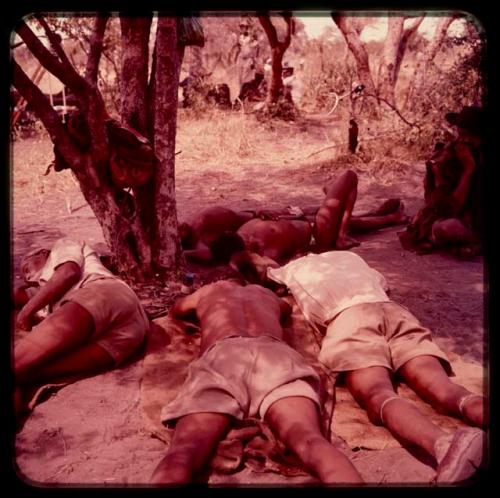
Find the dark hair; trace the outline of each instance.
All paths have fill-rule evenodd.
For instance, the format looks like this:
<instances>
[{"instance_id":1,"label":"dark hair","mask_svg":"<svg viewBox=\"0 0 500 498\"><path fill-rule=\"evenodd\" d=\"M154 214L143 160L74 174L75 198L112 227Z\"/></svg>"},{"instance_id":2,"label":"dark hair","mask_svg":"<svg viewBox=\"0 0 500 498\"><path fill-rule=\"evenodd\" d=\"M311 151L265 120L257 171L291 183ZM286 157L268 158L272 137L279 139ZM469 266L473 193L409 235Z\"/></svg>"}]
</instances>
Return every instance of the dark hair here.
<instances>
[{"instance_id":1,"label":"dark hair","mask_svg":"<svg viewBox=\"0 0 500 498\"><path fill-rule=\"evenodd\" d=\"M188 223L184 222L178 225L178 230L181 242L182 249L194 249L196 245L197 240L196 240L194 232L191 226Z\"/></svg>"},{"instance_id":2,"label":"dark hair","mask_svg":"<svg viewBox=\"0 0 500 498\"><path fill-rule=\"evenodd\" d=\"M213 261L223 263L228 263L232 254L236 252L245 250L245 244L242 238L237 233L230 231L226 231L219 236L209 245Z\"/></svg>"}]
</instances>

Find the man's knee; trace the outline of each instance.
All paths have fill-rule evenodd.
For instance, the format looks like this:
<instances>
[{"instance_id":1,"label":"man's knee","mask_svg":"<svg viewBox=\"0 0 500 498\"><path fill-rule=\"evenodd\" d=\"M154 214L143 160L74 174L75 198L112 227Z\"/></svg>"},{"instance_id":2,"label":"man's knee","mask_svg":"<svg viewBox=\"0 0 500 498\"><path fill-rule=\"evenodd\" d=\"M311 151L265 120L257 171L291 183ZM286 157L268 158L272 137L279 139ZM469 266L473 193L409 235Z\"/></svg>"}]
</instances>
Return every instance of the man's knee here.
<instances>
[{"instance_id":1,"label":"man's knee","mask_svg":"<svg viewBox=\"0 0 500 498\"><path fill-rule=\"evenodd\" d=\"M470 237L470 231L458 218L451 218L449 219L442 220L435 222L432 226L432 239L438 244L454 243L467 242Z\"/></svg>"},{"instance_id":2,"label":"man's knee","mask_svg":"<svg viewBox=\"0 0 500 498\"><path fill-rule=\"evenodd\" d=\"M304 460L309 461L317 452L317 448L325 443L325 438L318 432L306 429L301 429L293 431L289 438L289 447Z\"/></svg>"}]
</instances>

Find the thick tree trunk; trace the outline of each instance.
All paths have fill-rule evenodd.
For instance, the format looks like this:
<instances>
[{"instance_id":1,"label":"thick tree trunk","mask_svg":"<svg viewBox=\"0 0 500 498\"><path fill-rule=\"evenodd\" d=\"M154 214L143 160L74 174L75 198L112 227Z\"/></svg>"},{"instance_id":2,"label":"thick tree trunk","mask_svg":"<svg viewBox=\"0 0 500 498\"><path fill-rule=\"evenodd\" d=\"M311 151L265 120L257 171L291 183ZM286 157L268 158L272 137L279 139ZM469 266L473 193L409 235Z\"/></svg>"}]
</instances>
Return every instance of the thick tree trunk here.
<instances>
[{"instance_id":1,"label":"thick tree trunk","mask_svg":"<svg viewBox=\"0 0 500 498\"><path fill-rule=\"evenodd\" d=\"M340 30L348 46L354 57L356 63L359 82L364 85L364 94L377 98L378 97L371 73L369 63L369 58L365 46L354 27L351 23L348 17L342 15L332 14L332 18Z\"/></svg>"},{"instance_id":2,"label":"thick tree trunk","mask_svg":"<svg viewBox=\"0 0 500 498\"><path fill-rule=\"evenodd\" d=\"M182 51L177 48L176 18L160 19L157 40L162 55L154 69L153 78L158 78L158 85L148 84L148 44L151 18L128 19L123 21L123 80L126 87L122 87L124 120L127 125L146 135L150 129L156 134L153 141L158 162L153 179L144 185L141 181L123 184L128 168L147 167L154 164L146 142L126 129L110 122L103 100L96 83L98 68L107 16L97 18L91 39L85 78L79 75L65 54L58 37L49 27L43 18L38 16L39 21L51 45L51 52L46 48L25 22L19 22L16 30L33 54L45 68L61 80L77 98L81 118L70 119L70 125L66 127L47 99L14 60L13 64L14 86L31 105L49 132L60 168L71 168L79 183L81 190L102 228L104 237L114 256L116 266L120 274L142 280L153 276L153 272L165 274L178 268L181 255L177 231L174 176L175 136L179 71ZM148 126L148 107L156 109L153 126ZM151 106L147 102L149 88L155 89ZM134 196L124 189L129 186L134 188ZM123 168L117 172L109 166L113 158L113 168ZM111 125L115 135L109 135Z\"/></svg>"},{"instance_id":3,"label":"thick tree trunk","mask_svg":"<svg viewBox=\"0 0 500 498\"><path fill-rule=\"evenodd\" d=\"M154 258L156 266L164 273L168 271L172 274L180 267L183 261L177 225L177 215L175 193L175 155L176 121L178 101L178 85L183 53L183 49L178 46L177 39L177 23L175 17L159 17L158 22L156 40L156 58L155 89L154 148L159 161L155 174L155 191L154 202L156 213L156 229L154 249Z\"/></svg>"},{"instance_id":4,"label":"thick tree trunk","mask_svg":"<svg viewBox=\"0 0 500 498\"><path fill-rule=\"evenodd\" d=\"M401 42L403 30L404 17L398 16L388 16L388 29L385 41L382 61L379 75L378 88L378 95L386 100L390 104L395 106L396 63L397 58L403 57L399 53L401 49Z\"/></svg>"},{"instance_id":5,"label":"thick tree trunk","mask_svg":"<svg viewBox=\"0 0 500 498\"><path fill-rule=\"evenodd\" d=\"M123 122L147 137L147 100L149 45L149 35L152 21L152 17L120 17L122 40L122 52L121 85L120 91L121 95L121 114Z\"/></svg>"},{"instance_id":6,"label":"thick tree trunk","mask_svg":"<svg viewBox=\"0 0 500 498\"><path fill-rule=\"evenodd\" d=\"M282 16L287 25L287 32L284 40L280 41L277 34L276 29L271 20L268 14L258 16L260 22L267 36L271 47L272 69L271 83L268 95L268 105L276 104L282 93L283 87L283 80L282 76L283 68L282 63L284 54L290 45L295 26L293 19L289 14L283 14Z\"/></svg>"}]
</instances>

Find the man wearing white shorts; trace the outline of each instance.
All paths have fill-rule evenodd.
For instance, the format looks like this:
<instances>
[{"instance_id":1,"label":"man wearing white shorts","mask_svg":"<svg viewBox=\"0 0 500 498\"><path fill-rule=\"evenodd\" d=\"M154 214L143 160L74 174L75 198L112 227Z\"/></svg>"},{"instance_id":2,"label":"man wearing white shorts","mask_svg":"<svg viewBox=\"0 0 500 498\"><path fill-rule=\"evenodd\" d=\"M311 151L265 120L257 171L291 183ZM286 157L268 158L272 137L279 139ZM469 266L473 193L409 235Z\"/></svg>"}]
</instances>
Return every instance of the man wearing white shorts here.
<instances>
[{"instance_id":1,"label":"man wearing white shorts","mask_svg":"<svg viewBox=\"0 0 500 498\"><path fill-rule=\"evenodd\" d=\"M331 251L318 254L308 254L280 267L256 256L252 260L255 267L252 276L259 275L263 283L267 280L288 288L306 318L316 330L326 331L318 358L336 374L342 374L350 391L357 402L366 409L370 420L377 425L383 425L398 439L424 450L437 460L437 482L453 482L462 481L472 476L481 463L483 455L484 431L473 428L462 428L449 435L426 418L412 403L396 394L393 384L394 375L398 373L413 390L439 412L458 417L471 426L486 427L488 423L484 397L470 392L450 380L451 367L445 354L433 341L431 334L407 309L391 301L386 292L388 288L384 276L368 265L361 257L350 251Z\"/></svg>"},{"instance_id":2,"label":"man wearing white shorts","mask_svg":"<svg viewBox=\"0 0 500 498\"><path fill-rule=\"evenodd\" d=\"M167 425L175 424L173 439L167 453L157 466L150 480L155 485L194 482L210 460L218 444L234 421L250 417L259 417L267 422L277 437L297 456L304 467L323 482L360 483L362 479L347 457L323 436L320 425L319 376L300 354L283 341L283 329L280 321L290 314L290 306L269 290L257 285L243 285L232 280L218 282L202 287L192 294L177 301L170 313L173 318L198 322L201 329L200 357L190 364L187 379L179 391L179 395L162 409L162 422Z\"/></svg>"}]
</instances>

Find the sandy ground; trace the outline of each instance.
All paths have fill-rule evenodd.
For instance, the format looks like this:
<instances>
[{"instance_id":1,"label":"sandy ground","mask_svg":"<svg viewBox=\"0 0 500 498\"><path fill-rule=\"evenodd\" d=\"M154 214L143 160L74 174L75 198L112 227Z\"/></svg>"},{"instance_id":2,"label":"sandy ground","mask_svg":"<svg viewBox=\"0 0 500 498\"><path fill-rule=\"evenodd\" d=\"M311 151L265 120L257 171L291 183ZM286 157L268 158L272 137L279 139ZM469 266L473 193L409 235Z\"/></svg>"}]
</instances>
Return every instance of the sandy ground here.
<instances>
[{"instance_id":1,"label":"sandy ground","mask_svg":"<svg viewBox=\"0 0 500 498\"><path fill-rule=\"evenodd\" d=\"M36 407L16 437L15 464L22 479L30 483L47 485L71 483L105 486L128 485L146 485L152 471L166 450L164 443L145 434L139 402L142 362L140 357L117 370L77 382L64 388ZM359 238L363 242L355 251L386 276L392 291L391 297L411 309L420 320L434 331L437 343L446 350L458 353L466 359L484 364L487 345L484 322L485 281L482 256L466 263L442 254L419 256L401 249L396 233L400 228L389 228ZM311 205L320 202L322 184L338 173L323 162L302 164L287 155L286 144L295 140L287 127L287 134L276 146L283 149L283 159L272 164L247 159L234 163L195 160L186 154L178 156L176 185L179 219L183 219L200 206L215 204L244 209L265 205L270 208L288 205ZM104 242L100 228L92 212L69 177L41 176L52 156L52 146L46 138L15 141L13 151L13 268L17 272L20 255L35 244L52 242L63 235L84 239L91 243ZM429 483L434 475L433 464L401 447L377 451L359 449L349 454L363 477L372 484L388 484ZM403 174L381 178L360 172L359 192L355 212L377 205L379 200L389 197L402 197L409 214L415 214L424 195L422 189L423 164L415 161ZM271 483L291 485L312 481L308 478L286 478L273 474L254 474L245 470L231 476L213 479L213 483L265 485ZM292 143L295 149L313 150L324 146L324 135L310 128L301 134L302 144ZM203 273L196 273L197 282L207 278Z\"/></svg>"}]
</instances>

